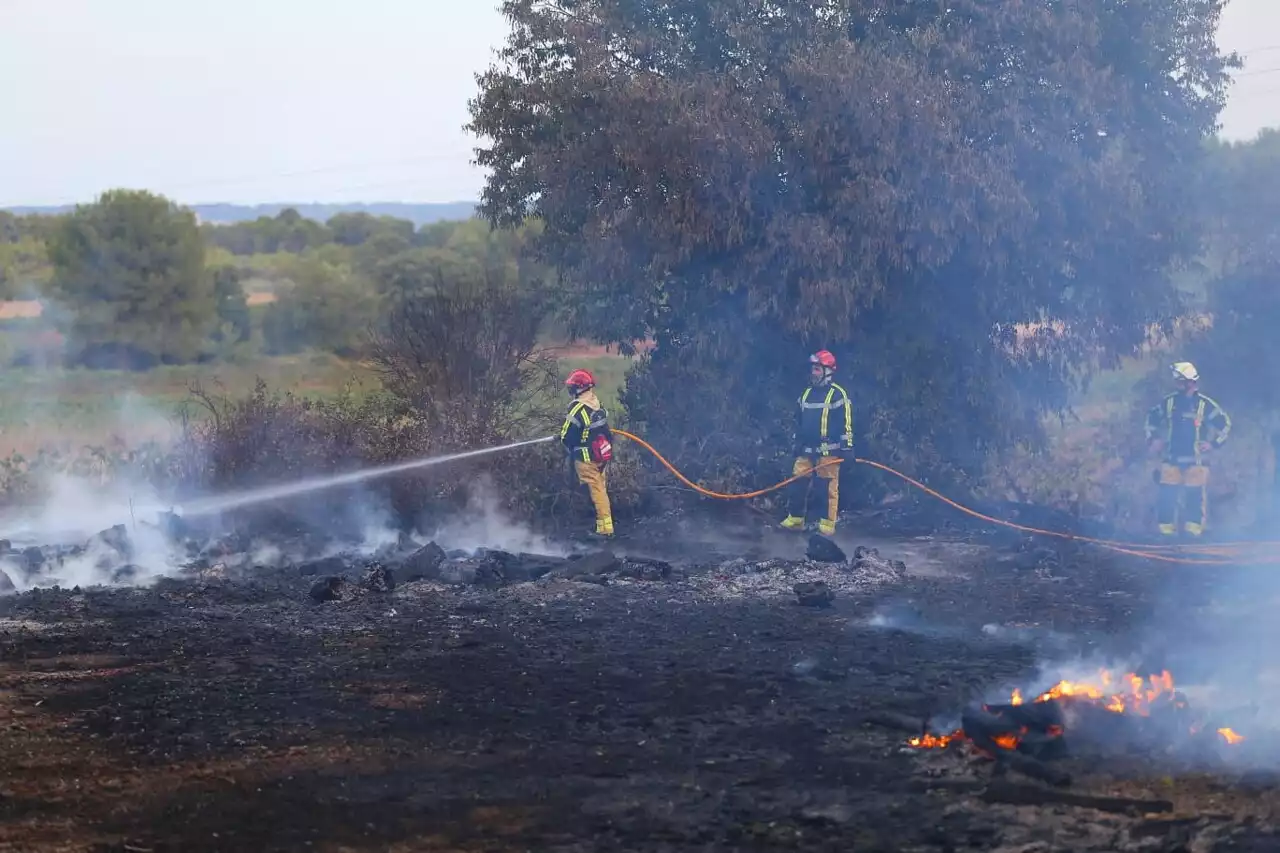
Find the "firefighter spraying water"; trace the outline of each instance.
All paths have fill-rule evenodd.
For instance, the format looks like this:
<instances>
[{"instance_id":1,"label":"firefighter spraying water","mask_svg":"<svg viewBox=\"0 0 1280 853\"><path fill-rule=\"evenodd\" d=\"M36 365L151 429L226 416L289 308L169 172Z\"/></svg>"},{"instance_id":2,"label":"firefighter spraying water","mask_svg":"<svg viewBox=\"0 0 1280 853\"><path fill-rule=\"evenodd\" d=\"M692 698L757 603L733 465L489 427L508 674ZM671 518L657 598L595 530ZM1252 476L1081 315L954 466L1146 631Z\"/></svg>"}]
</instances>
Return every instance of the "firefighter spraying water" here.
<instances>
[{"instance_id":1,"label":"firefighter spraying water","mask_svg":"<svg viewBox=\"0 0 1280 853\"><path fill-rule=\"evenodd\" d=\"M572 401L560 432L560 439L568 454L572 477L588 491L595 513L595 535L602 538L614 537L614 527L607 487L607 468L612 459L612 433L608 424L607 413L595 392L595 378L588 370L576 369L566 379L565 385Z\"/></svg>"}]
</instances>

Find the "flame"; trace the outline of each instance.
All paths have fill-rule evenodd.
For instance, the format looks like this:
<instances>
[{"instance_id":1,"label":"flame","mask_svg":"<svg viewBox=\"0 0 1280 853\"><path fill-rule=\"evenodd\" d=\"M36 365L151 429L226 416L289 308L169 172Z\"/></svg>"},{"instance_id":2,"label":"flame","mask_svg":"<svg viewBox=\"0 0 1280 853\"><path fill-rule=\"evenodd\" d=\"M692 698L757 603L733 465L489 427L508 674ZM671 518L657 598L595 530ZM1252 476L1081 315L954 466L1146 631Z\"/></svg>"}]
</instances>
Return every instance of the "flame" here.
<instances>
[{"instance_id":1,"label":"flame","mask_svg":"<svg viewBox=\"0 0 1280 853\"><path fill-rule=\"evenodd\" d=\"M1117 690L1111 674L1101 669L1097 684L1063 680L1038 696L1032 701L1043 702L1065 698L1087 699L1101 703L1105 708L1116 713L1135 713L1145 715L1149 714L1150 708L1156 701L1174 701L1174 684L1172 676L1167 670L1144 679L1132 673L1126 674L1122 679L1128 690ZM1020 694L1015 690L1013 695L1018 699L1011 704L1021 704Z\"/></svg>"},{"instance_id":2,"label":"flame","mask_svg":"<svg viewBox=\"0 0 1280 853\"><path fill-rule=\"evenodd\" d=\"M1130 672L1118 678L1104 668L1099 673L1096 683L1063 680L1033 698L1031 702L1040 703L1063 699L1075 699L1092 701L1117 714L1129 713L1147 716L1156 704L1169 704L1178 709L1187 708L1185 700L1175 691L1173 676L1166 670L1144 678ZM961 729L948 734L942 735L927 734L907 741L912 746L922 748L943 748L966 737ZM1216 731L1225 743L1233 745L1240 743L1245 738L1229 728L1221 728ZM996 744L1006 749L1015 749L1020 739L1017 735L1009 734L995 739ZM1026 701L1019 689L1013 689L1008 705L1024 705ZM1062 726L1052 725L1045 730L1049 736L1062 736ZM1199 726L1192 726L1191 733L1196 734Z\"/></svg>"}]
</instances>

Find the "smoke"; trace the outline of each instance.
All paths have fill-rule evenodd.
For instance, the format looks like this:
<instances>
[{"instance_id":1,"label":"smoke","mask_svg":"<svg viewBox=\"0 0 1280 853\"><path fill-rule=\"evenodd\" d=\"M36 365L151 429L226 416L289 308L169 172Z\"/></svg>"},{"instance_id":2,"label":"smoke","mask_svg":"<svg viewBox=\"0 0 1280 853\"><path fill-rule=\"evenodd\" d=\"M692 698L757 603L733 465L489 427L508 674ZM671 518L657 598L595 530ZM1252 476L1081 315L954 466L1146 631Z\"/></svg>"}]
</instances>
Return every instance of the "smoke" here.
<instances>
[{"instance_id":1,"label":"smoke","mask_svg":"<svg viewBox=\"0 0 1280 853\"><path fill-rule=\"evenodd\" d=\"M468 503L464 512L431 528L426 537L446 549L473 553L482 548L518 553L523 552L566 557L568 551L527 526L514 521L503 511L494 486L490 478L483 476L476 480L468 495Z\"/></svg>"},{"instance_id":2,"label":"smoke","mask_svg":"<svg viewBox=\"0 0 1280 853\"><path fill-rule=\"evenodd\" d=\"M24 555L10 553L0 565L19 591L36 587L108 584L147 584L178 569L184 556L155 524L168 503L139 471L114 465L108 457L111 448L104 448L106 455L80 452L69 468L35 466L29 473L30 501L0 512L0 538L8 539L15 552L30 546L54 546L40 566L32 566ZM176 424L134 392L124 394L115 409L104 418L109 445L126 441L132 435L163 440L174 435ZM114 545L115 536L103 537L98 533L121 525L128 538L128 546ZM54 378L52 388L61 380Z\"/></svg>"},{"instance_id":3,"label":"smoke","mask_svg":"<svg viewBox=\"0 0 1280 853\"><path fill-rule=\"evenodd\" d=\"M1274 616L1280 606L1280 578L1272 566L1205 567L1187 565L1164 570L1166 582L1159 585L1160 602L1138 628L1139 647L1150 668L1160 667L1173 673L1178 686L1196 701L1225 711L1250 706L1256 710L1248 725L1253 732L1280 732L1280 666L1273 651L1280 646L1280 624Z\"/></svg>"}]
</instances>

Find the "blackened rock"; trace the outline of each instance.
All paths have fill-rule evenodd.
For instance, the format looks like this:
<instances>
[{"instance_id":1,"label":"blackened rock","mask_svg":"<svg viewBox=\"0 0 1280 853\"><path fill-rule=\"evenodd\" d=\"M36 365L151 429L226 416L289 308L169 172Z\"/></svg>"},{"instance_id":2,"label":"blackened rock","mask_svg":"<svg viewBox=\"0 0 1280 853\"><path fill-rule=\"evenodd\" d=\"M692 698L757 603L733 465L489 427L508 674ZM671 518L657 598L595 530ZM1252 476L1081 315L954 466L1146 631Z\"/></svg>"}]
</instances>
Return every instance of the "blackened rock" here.
<instances>
[{"instance_id":1,"label":"blackened rock","mask_svg":"<svg viewBox=\"0 0 1280 853\"><path fill-rule=\"evenodd\" d=\"M315 582L310 591L310 597L317 602L325 602L343 600L347 600L353 597L351 586L343 577L331 576Z\"/></svg>"},{"instance_id":2,"label":"blackened rock","mask_svg":"<svg viewBox=\"0 0 1280 853\"><path fill-rule=\"evenodd\" d=\"M517 555L524 571L530 580L536 580L564 566L568 561L562 558L545 555L523 553Z\"/></svg>"},{"instance_id":3,"label":"blackened rock","mask_svg":"<svg viewBox=\"0 0 1280 853\"><path fill-rule=\"evenodd\" d=\"M639 580L655 582L667 579L672 575L672 566L667 562L653 559L627 558L623 562L620 572L622 576Z\"/></svg>"},{"instance_id":4,"label":"blackened rock","mask_svg":"<svg viewBox=\"0 0 1280 853\"><path fill-rule=\"evenodd\" d=\"M396 574L401 582L407 582L426 579L439 579L441 564L446 560L446 554L442 548L434 542L430 542L412 553L396 567Z\"/></svg>"},{"instance_id":5,"label":"blackened rock","mask_svg":"<svg viewBox=\"0 0 1280 853\"><path fill-rule=\"evenodd\" d=\"M360 581L360 586L370 592L385 593L391 592L395 586L395 581L391 571L378 562L370 562L366 567Z\"/></svg>"},{"instance_id":6,"label":"blackened rock","mask_svg":"<svg viewBox=\"0 0 1280 853\"><path fill-rule=\"evenodd\" d=\"M823 581L797 583L793 588L799 604L803 606L816 607L829 607L834 598L834 594Z\"/></svg>"},{"instance_id":7,"label":"blackened rock","mask_svg":"<svg viewBox=\"0 0 1280 853\"><path fill-rule=\"evenodd\" d=\"M810 559L818 562L843 563L847 561L846 555L832 540L822 535L814 534L809 538L806 556Z\"/></svg>"},{"instance_id":8,"label":"blackened rock","mask_svg":"<svg viewBox=\"0 0 1280 853\"><path fill-rule=\"evenodd\" d=\"M0 555L6 554L12 551L12 545L10 539L0 539Z\"/></svg>"},{"instance_id":9,"label":"blackened rock","mask_svg":"<svg viewBox=\"0 0 1280 853\"><path fill-rule=\"evenodd\" d=\"M12 593L16 591L16 588L9 576L2 571L0 571L0 595Z\"/></svg>"},{"instance_id":10,"label":"blackened rock","mask_svg":"<svg viewBox=\"0 0 1280 853\"><path fill-rule=\"evenodd\" d=\"M873 548L869 548L866 546L860 545L855 548L853 555L853 560L858 561L868 557L873 557L878 558L879 554L878 549Z\"/></svg>"},{"instance_id":11,"label":"blackened rock","mask_svg":"<svg viewBox=\"0 0 1280 853\"><path fill-rule=\"evenodd\" d=\"M530 574L516 556L506 552L481 548L481 554L477 569L475 582L483 586L492 587L531 580Z\"/></svg>"},{"instance_id":12,"label":"blackened rock","mask_svg":"<svg viewBox=\"0 0 1280 853\"><path fill-rule=\"evenodd\" d=\"M114 550L127 559L131 557L133 552L133 547L124 524L118 524L97 533L90 541L90 545L95 541L101 542Z\"/></svg>"},{"instance_id":13,"label":"blackened rock","mask_svg":"<svg viewBox=\"0 0 1280 853\"><path fill-rule=\"evenodd\" d=\"M28 572L34 572L43 567L46 561L46 556L43 550L37 546L30 546L23 550L22 555L27 565Z\"/></svg>"},{"instance_id":14,"label":"blackened rock","mask_svg":"<svg viewBox=\"0 0 1280 853\"><path fill-rule=\"evenodd\" d=\"M557 577L572 578L584 575L599 575L618 570L621 566L621 561L610 551L606 550L583 555L568 562L553 573Z\"/></svg>"},{"instance_id":15,"label":"blackened rock","mask_svg":"<svg viewBox=\"0 0 1280 853\"><path fill-rule=\"evenodd\" d=\"M195 535L195 527L171 510L159 513L157 525L165 536L172 539L184 539Z\"/></svg>"},{"instance_id":16,"label":"blackened rock","mask_svg":"<svg viewBox=\"0 0 1280 853\"><path fill-rule=\"evenodd\" d=\"M242 553L250 549L251 541L247 535L238 533L232 533L207 543L200 551L198 556L206 557L212 560L222 559L229 555Z\"/></svg>"},{"instance_id":17,"label":"blackened rock","mask_svg":"<svg viewBox=\"0 0 1280 853\"><path fill-rule=\"evenodd\" d=\"M299 574L305 577L326 574L335 574L344 571L347 564L341 556L332 556L317 560L310 560L299 565L298 570Z\"/></svg>"},{"instance_id":18,"label":"blackened rock","mask_svg":"<svg viewBox=\"0 0 1280 853\"><path fill-rule=\"evenodd\" d=\"M128 583L134 581L139 575L141 571L141 567L133 564L125 564L115 569L111 575L111 582L118 584Z\"/></svg>"},{"instance_id":19,"label":"blackened rock","mask_svg":"<svg viewBox=\"0 0 1280 853\"><path fill-rule=\"evenodd\" d=\"M438 581L445 584L468 586L478 582L478 565L475 561L467 560L456 562L446 562L440 566Z\"/></svg>"}]
</instances>

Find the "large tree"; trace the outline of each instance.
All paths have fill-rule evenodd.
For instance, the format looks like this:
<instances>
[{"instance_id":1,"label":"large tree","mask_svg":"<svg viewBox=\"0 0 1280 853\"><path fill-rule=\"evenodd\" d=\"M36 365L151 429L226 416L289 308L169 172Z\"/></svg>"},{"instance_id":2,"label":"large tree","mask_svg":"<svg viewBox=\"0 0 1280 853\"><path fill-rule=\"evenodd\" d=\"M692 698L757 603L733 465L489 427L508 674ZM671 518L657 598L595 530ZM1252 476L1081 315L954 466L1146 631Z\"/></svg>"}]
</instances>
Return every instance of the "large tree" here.
<instances>
[{"instance_id":1,"label":"large tree","mask_svg":"<svg viewBox=\"0 0 1280 853\"><path fill-rule=\"evenodd\" d=\"M217 317L214 283L205 266L205 246L193 214L160 196L143 191L114 190L103 194L93 204L81 205L62 221L50 239L49 255L54 271L47 290L55 303L49 307L60 319L75 361L112 367L146 367L159 362L176 363L191 361L200 355Z\"/></svg>"},{"instance_id":2,"label":"large tree","mask_svg":"<svg viewBox=\"0 0 1280 853\"><path fill-rule=\"evenodd\" d=\"M480 77L470 128L486 139L477 161L491 170L481 212L499 225L537 214L545 225L539 249L565 276L574 331L614 343L655 335L658 349L629 382L627 403L657 441L678 451L704 476L782 448L789 405L805 375L803 355L820 345L835 350L860 409L860 433L878 439L880 456L911 445L919 463L974 467L987 448L1035 432L1040 412L1062 404L1076 362L1127 351L1141 339L1145 324L1174 312L1168 270L1199 249L1199 230L1188 180L1223 104L1229 58L1214 45L1222 0L1008 0L843 0L510 0L502 7L513 28L497 64ZM1073 334L1052 346L1021 352L999 344L999 328L1043 318L1062 320Z\"/></svg>"},{"instance_id":3,"label":"large tree","mask_svg":"<svg viewBox=\"0 0 1280 853\"><path fill-rule=\"evenodd\" d=\"M1275 433L1273 440L1280 450L1280 337L1275 326L1280 313L1280 131L1264 130L1254 141L1213 144L1211 166L1203 183L1205 206L1211 234L1209 261L1214 276L1207 284L1207 306L1213 325L1191 348L1205 385L1230 411L1246 416L1241 420L1263 423Z\"/></svg>"}]
</instances>

